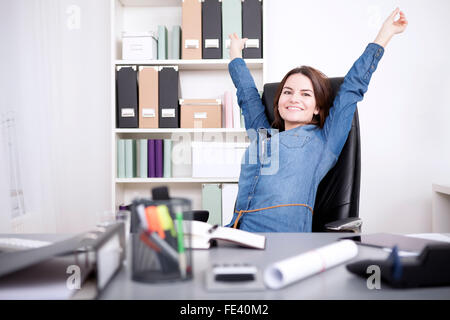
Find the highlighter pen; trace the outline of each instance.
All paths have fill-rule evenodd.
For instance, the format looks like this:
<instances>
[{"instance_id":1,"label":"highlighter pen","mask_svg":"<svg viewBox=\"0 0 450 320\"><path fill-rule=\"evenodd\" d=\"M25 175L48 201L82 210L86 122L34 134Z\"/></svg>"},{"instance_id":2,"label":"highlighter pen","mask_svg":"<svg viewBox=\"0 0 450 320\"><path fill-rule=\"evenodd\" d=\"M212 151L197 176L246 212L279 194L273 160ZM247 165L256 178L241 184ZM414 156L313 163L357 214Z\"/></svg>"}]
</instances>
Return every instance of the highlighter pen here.
<instances>
[{"instance_id":1,"label":"highlighter pen","mask_svg":"<svg viewBox=\"0 0 450 320\"><path fill-rule=\"evenodd\" d=\"M186 278L186 270L187 266L185 249L184 244L183 222L183 216L181 212L177 212L176 215L177 237L178 239L179 265L181 276L181 278Z\"/></svg>"},{"instance_id":2,"label":"highlighter pen","mask_svg":"<svg viewBox=\"0 0 450 320\"><path fill-rule=\"evenodd\" d=\"M168 207L165 205L160 205L158 206L157 207L157 211L159 219L160 220L162 229L166 232L169 231L172 237L176 237L176 234L171 216L170 215Z\"/></svg>"}]
</instances>

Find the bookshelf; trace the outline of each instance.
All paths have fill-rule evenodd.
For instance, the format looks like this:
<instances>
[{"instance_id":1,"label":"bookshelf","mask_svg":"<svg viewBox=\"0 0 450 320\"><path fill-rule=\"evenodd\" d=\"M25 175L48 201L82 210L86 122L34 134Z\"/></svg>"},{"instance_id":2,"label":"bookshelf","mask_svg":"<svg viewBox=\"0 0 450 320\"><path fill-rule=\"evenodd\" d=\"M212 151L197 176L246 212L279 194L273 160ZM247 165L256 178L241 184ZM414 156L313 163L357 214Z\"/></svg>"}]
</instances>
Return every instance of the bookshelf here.
<instances>
[{"instance_id":1,"label":"bookshelf","mask_svg":"<svg viewBox=\"0 0 450 320\"><path fill-rule=\"evenodd\" d=\"M202 98L207 99L223 99L223 93L228 90L232 92L234 99L233 103L237 104L235 95L236 91L228 72L228 59L176 60L123 60L121 34L125 31L135 32L142 31L157 30L157 25L165 25L168 30L168 40L172 37L171 30L174 25L181 25L182 17L182 0L111 0L111 58L111 115L111 164L111 189L112 199L111 210L115 212L120 204L129 203L136 197L150 197L152 188L164 185L168 185L171 196L191 198L193 209L201 209L202 203L202 184L209 183L238 183L238 177L221 177L195 178L188 176L174 176L170 178L117 178L117 163L116 159L118 139L169 139L175 137L183 136L192 141L215 141L219 140L249 143L245 129L241 128L187 129L181 128L141 129L137 128L127 129L116 128L116 94L115 71L117 66L177 66L179 71L179 98L188 99ZM265 51L265 45L263 45L263 59L245 59L259 90L262 90L266 74ZM263 1L263 44L265 38L265 9ZM171 51L171 41L168 41L168 51Z\"/></svg>"}]
</instances>

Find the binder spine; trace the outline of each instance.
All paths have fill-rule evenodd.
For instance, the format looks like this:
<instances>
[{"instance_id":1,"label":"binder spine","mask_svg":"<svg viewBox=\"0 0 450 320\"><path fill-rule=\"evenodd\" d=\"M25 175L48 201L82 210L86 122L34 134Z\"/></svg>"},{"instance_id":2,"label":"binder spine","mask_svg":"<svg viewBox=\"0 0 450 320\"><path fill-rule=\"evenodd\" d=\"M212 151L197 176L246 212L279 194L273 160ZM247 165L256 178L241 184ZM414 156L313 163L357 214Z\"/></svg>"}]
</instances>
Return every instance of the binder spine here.
<instances>
[{"instance_id":1,"label":"binder spine","mask_svg":"<svg viewBox=\"0 0 450 320\"><path fill-rule=\"evenodd\" d=\"M183 0L182 3L182 59L202 59L202 5L201 0Z\"/></svg>"},{"instance_id":2,"label":"binder spine","mask_svg":"<svg viewBox=\"0 0 450 320\"><path fill-rule=\"evenodd\" d=\"M222 59L222 3L218 0L202 0L202 55L203 59Z\"/></svg>"},{"instance_id":3,"label":"binder spine","mask_svg":"<svg viewBox=\"0 0 450 320\"><path fill-rule=\"evenodd\" d=\"M242 38L242 7L241 0L226 0L222 2L222 38L223 44L222 42L223 59L229 59L229 46L230 42L229 35L233 33L237 33L238 37Z\"/></svg>"},{"instance_id":4,"label":"binder spine","mask_svg":"<svg viewBox=\"0 0 450 320\"><path fill-rule=\"evenodd\" d=\"M246 42L246 46L243 51L243 58L262 58L262 0L242 0L242 37L250 39Z\"/></svg>"},{"instance_id":5,"label":"binder spine","mask_svg":"<svg viewBox=\"0 0 450 320\"><path fill-rule=\"evenodd\" d=\"M116 93L117 115L116 113L117 121L118 128L138 128L138 100L137 77L137 73L136 66L117 67L116 72Z\"/></svg>"},{"instance_id":6,"label":"binder spine","mask_svg":"<svg viewBox=\"0 0 450 320\"><path fill-rule=\"evenodd\" d=\"M179 97L178 93L179 85L179 78L178 67L160 67L159 70L159 128L179 128L179 108L178 101Z\"/></svg>"}]
</instances>

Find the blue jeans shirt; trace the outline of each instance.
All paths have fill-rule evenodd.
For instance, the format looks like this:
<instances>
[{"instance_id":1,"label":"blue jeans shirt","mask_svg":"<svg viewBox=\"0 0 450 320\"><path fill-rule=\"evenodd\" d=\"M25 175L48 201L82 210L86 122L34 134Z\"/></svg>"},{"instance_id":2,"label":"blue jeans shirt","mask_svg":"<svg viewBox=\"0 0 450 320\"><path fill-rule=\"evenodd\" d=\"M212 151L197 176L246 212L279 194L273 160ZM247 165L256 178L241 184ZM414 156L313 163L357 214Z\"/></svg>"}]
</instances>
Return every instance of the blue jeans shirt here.
<instances>
[{"instance_id":1,"label":"blue jeans shirt","mask_svg":"<svg viewBox=\"0 0 450 320\"><path fill-rule=\"evenodd\" d=\"M345 77L322 129L314 125L305 125L281 132L271 127L265 114L265 109L253 79L243 59L237 58L229 62L229 71L234 84L237 89L237 98L245 119L245 125L250 142L242 161L238 187L238 192L233 219L227 226L233 226L240 210L254 210L253 212L241 213L239 229L255 232L311 232L312 224L312 210L314 206L317 189L321 180L335 164L348 136L357 103L363 99L372 75L384 53L384 48L371 42L356 61Z\"/></svg>"}]
</instances>

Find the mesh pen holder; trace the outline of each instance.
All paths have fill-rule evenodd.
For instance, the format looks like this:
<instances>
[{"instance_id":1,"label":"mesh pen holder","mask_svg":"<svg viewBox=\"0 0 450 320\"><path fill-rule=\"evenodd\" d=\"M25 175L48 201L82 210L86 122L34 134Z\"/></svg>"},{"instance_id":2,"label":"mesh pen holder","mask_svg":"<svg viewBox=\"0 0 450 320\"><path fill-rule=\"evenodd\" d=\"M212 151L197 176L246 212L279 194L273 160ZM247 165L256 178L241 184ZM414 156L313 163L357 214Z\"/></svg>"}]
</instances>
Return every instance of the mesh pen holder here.
<instances>
[{"instance_id":1,"label":"mesh pen holder","mask_svg":"<svg viewBox=\"0 0 450 320\"><path fill-rule=\"evenodd\" d=\"M192 256L190 247L190 230L185 230L191 225L182 222L182 220L190 220L191 216L187 214L191 209L191 201L183 198L172 198L168 200L159 200L137 199L133 201L131 211L131 229L132 253L131 257L132 271L132 279L135 281L151 283L177 281L192 279Z\"/></svg>"}]
</instances>

